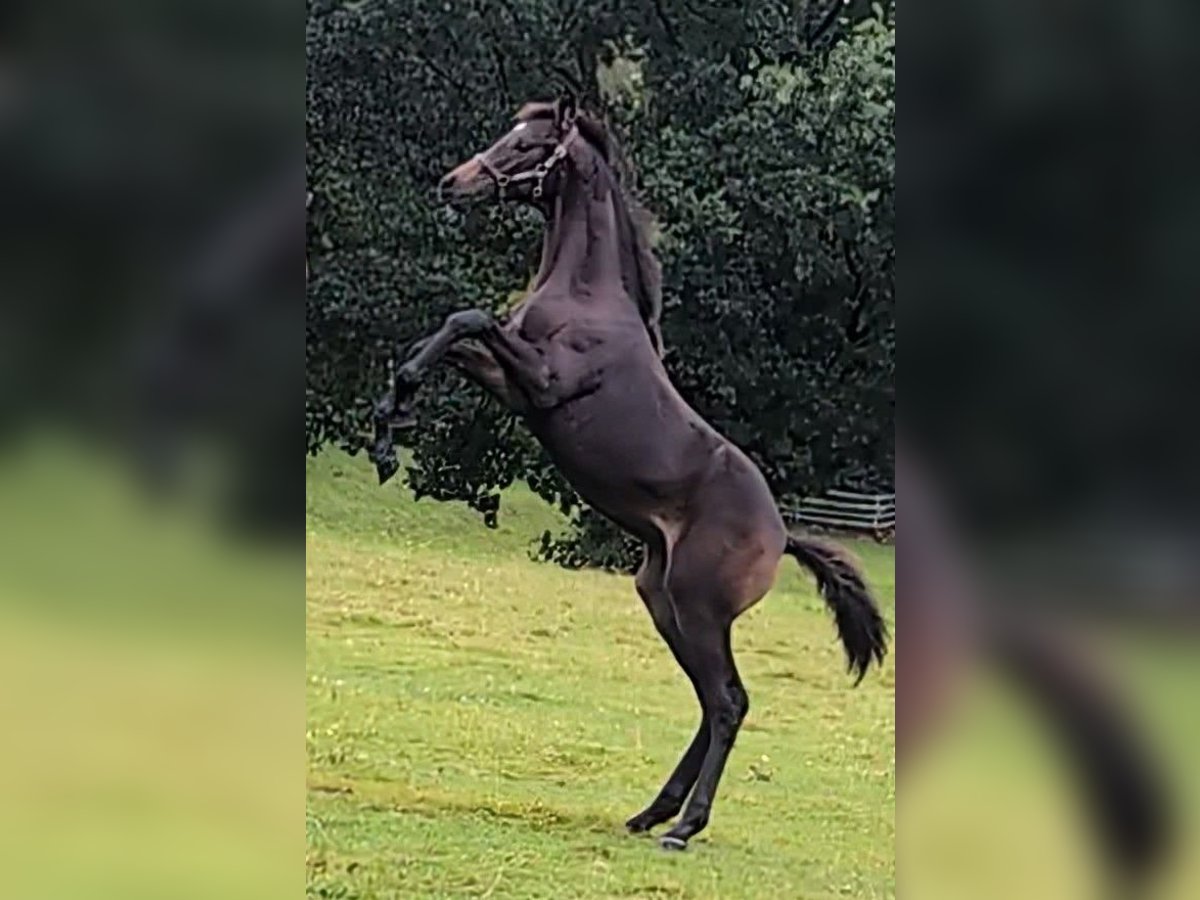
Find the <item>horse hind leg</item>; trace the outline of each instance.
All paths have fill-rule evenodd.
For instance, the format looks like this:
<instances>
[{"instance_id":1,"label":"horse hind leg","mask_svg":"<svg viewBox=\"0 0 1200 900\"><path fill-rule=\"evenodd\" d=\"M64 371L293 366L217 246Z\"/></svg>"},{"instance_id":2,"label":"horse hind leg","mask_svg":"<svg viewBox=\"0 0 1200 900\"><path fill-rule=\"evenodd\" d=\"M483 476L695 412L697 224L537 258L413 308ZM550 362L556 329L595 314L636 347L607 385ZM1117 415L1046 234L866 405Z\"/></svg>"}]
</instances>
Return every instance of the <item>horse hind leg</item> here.
<instances>
[{"instance_id":1,"label":"horse hind leg","mask_svg":"<svg viewBox=\"0 0 1200 900\"><path fill-rule=\"evenodd\" d=\"M731 643L731 623L770 589L781 553L784 538L768 527L747 535L722 554L713 549L730 546L724 531L696 532L677 549L675 570L671 578L671 590L681 641L678 654L685 661L705 714L709 740L687 805L677 824L661 838L663 848L684 850L688 841L708 825L717 789L743 720L749 711L749 697L735 665Z\"/></svg>"},{"instance_id":2,"label":"horse hind leg","mask_svg":"<svg viewBox=\"0 0 1200 900\"><path fill-rule=\"evenodd\" d=\"M642 833L675 817L680 812L700 773L703 762L711 742L708 718L701 703L701 721L694 736L667 780L656 796L647 807L626 822L626 828L632 833ZM671 630L661 632L671 649L673 654L695 687L697 682L684 657L681 653L682 637L676 627Z\"/></svg>"},{"instance_id":3,"label":"horse hind leg","mask_svg":"<svg viewBox=\"0 0 1200 900\"><path fill-rule=\"evenodd\" d=\"M700 773L703 762L711 742L708 718L702 708L701 721L695 734L676 766L659 792L647 807L626 822L626 828L632 833L641 833L672 819L680 812ZM671 647L678 661L683 662L674 648L678 641L677 635L668 640L676 643Z\"/></svg>"},{"instance_id":4,"label":"horse hind leg","mask_svg":"<svg viewBox=\"0 0 1200 900\"><path fill-rule=\"evenodd\" d=\"M667 644L677 662L695 686L696 680L682 651L683 642L667 583L670 571L670 547L665 537L657 546L647 545L645 559L635 582L639 594L651 615L657 630ZM691 742L658 794L646 808L628 820L625 825L631 833L641 833L673 818L680 812L697 778L710 742L708 721L702 709L701 723Z\"/></svg>"},{"instance_id":5,"label":"horse hind leg","mask_svg":"<svg viewBox=\"0 0 1200 900\"><path fill-rule=\"evenodd\" d=\"M661 839L662 847L669 849L685 849L688 841L707 826L718 785L742 723L749 710L749 699L734 663L730 641L730 625L719 620L707 619L697 623L687 622L680 626L684 644L682 651L694 672L693 680L700 698L708 728L708 741L687 806L678 822Z\"/></svg>"}]
</instances>

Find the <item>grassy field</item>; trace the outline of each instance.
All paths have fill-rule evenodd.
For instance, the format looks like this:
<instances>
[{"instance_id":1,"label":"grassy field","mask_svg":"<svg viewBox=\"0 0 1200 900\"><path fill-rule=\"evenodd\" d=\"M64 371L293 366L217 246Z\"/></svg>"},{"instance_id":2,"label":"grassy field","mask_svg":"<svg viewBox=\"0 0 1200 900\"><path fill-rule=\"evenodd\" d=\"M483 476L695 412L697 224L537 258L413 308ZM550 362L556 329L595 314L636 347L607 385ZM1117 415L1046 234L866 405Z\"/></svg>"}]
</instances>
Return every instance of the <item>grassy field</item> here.
<instances>
[{"instance_id":1,"label":"grassy field","mask_svg":"<svg viewBox=\"0 0 1200 900\"><path fill-rule=\"evenodd\" d=\"M852 690L830 619L806 575L785 559L777 588L735 628L735 648L752 707L725 774L712 822L684 855L662 852L654 841L625 834L622 822L650 801L692 735L699 717L693 693L651 625L629 578L595 572L569 572L528 558L532 538L561 522L526 490L507 496L499 530L488 532L471 512L452 504L414 503L402 486L377 487L365 461L329 453L307 463L307 893L310 898L508 897L513 898L624 897L882 898L895 896L894 658ZM893 550L864 542L854 545L890 621L894 621Z\"/></svg>"}]
</instances>

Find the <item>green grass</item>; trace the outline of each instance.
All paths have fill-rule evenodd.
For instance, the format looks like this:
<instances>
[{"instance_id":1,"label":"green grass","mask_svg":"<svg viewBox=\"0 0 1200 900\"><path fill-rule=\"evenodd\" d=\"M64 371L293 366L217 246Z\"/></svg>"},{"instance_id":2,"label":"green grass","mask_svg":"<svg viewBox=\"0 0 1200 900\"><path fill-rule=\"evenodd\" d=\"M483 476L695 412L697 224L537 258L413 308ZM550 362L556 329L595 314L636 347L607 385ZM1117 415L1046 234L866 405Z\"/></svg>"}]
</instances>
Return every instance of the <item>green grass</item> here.
<instances>
[{"instance_id":1,"label":"green grass","mask_svg":"<svg viewBox=\"0 0 1200 900\"><path fill-rule=\"evenodd\" d=\"M735 628L735 649L753 706L726 771L712 821L684 855L663 852L652 839L626 835L622 822L652 798L694 732L699 715L692 689L653 629L629 578L592 571L572 572L529 559L531 542L542 530L562 525L556 514L524 489L508 493L496 532L459 505L412 501L402 486L377 487L365 462L330 453L307 463L307 892L309 897L398 898L474 896L500 898L634 897L877 898L894 897L894 658L852 690L832 624L809 579L785 559L777 588ZM893 550L863 542L854 544L890 621L894 621Z\"/></svg>"}]
</instances>

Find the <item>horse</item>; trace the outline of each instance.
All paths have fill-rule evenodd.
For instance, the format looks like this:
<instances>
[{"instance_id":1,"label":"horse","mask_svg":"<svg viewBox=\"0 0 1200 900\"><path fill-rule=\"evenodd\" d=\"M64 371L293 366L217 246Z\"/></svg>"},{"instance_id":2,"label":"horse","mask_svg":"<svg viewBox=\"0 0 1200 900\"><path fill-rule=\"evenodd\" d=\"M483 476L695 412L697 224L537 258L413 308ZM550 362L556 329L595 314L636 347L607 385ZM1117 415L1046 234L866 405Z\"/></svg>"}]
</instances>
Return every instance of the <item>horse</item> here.
<instances>
[{"instance_id":1,"label":"horse","mask_svg":"<svg viewBox=\"0 0 1200 900\"><path fill-rule=\"evenodd\" d=\"M622 181L623 158L608 129L569 98L524 104L505 136L445 174L436 188L440 201L465 203L486 198L532 206L546 219L541 261L530 291L502 322L478 308L452 313L437 331L412 346L375 411L376 439L371 454L382 484L397 470L393 430L413 425L412 400L424 376L439 362L449 362L518 415L585 501L643 544L645 553L634 583L656 629L693 686L703 714L697 732L655 799L625 823L628 831L640 834L680 816L659 841L664 848L680 851L707 826L723 769L750 704L731 650L731 625L771 589L783 554L789 554L810 570L832 614L857 686L873 661L881 665L887 649L888 630L856 564L840 547L814 537L789 534L763 474L750 458L688 405L671 382L663 362L661 269L649 242L645 218Z\"/></svg>"}]
</instances>

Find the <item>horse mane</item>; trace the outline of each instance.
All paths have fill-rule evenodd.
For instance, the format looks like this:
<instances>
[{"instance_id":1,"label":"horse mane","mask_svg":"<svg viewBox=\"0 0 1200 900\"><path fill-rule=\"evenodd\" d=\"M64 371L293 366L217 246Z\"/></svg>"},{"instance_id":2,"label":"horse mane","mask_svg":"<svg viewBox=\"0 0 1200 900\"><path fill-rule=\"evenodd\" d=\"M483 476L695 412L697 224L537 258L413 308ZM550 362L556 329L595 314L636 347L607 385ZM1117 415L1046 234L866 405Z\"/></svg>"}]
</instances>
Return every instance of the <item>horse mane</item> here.
<instances>
[{"instance_id":1,"label":"horse mane","mask_svg":"<svg viewBox=\"0 0 1200 900\"><path fill-rule=\"evenodd\" d=\"M662 312L662 279L661 266L653 251L650 235L652 218L631 191L637 177L634 168L610 129L598 119L584 112L578 112L574 120L580 134L606 164L617 187L618 227L624 250L632 256L632 278L626 280L626 289L635 300L656 351L661 355L663 348L660 324ZM553 102L532 102L524 104L515 116L518 121L557 117L557 107Z\"/></svg>"}]
</instances>

